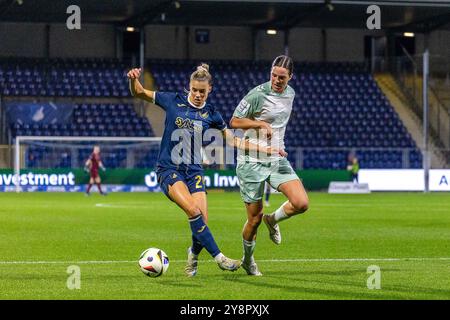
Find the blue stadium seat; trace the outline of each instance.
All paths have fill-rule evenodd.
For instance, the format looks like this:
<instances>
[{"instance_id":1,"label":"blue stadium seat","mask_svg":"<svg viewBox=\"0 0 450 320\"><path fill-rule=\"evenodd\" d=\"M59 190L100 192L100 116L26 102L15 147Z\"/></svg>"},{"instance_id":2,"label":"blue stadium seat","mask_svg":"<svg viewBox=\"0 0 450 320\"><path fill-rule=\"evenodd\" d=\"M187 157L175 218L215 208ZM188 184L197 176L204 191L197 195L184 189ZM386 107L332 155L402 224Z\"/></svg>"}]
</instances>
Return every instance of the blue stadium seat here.
<instances>
[{"instance_id":1,"label":"blue stadium seat","mask_svg":"<svg viewBox=\"0 0 450 320\"><path fill-rule=\"evenodd\" d=\"M417 148L398 116L364 65L359 63L318 63L307 62L298 64L291 85L297 93L289 126L285 136L289 147L352 148L376 147L385 148ZM4 63L0 59L0 80L2 94L6 96L20 96L109 97L124 98L130 96L127 85L125 64L113 59L38 59L16 58ZM29 134L96 135L152 136L153 132L147 119L137 115L131 104L96 104L82 103L75 106L66 128L57 125L48 127L28 127L10 124L12 135ZM236 106L249 89L267 80L267 64L262 62L215 61L214 90L209 99L222 114L225 121L229 121ZM186 81L196 63L191 61L152 60L149 67L159 90L176 90L182 92L187 85ZM344 152L316 152L305 156L304 166L311 168L345 168L347 159ZM386 158L380 158L379 153L362 153L361 163L370 167L402 167L402 155L384 151ZM421 165L421 154L410 152L409 161L411 167ZM241 85L232 92L228 88L233 87L238 78ZM143 161L141 165L148 165L149 161Z\"/></svg>"}]
</instances>

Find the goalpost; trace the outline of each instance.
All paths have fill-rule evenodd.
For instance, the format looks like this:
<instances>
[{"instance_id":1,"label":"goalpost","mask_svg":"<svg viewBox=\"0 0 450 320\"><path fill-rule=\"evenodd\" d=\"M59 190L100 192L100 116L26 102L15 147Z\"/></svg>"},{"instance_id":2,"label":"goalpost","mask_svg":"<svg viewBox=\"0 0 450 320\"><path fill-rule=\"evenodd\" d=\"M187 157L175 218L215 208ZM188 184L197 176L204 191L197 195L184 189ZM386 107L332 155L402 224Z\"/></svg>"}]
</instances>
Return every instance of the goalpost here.
<instances>
[{"instance_id":1,"label":"goalpost","mask_svg":"<svg viewBox=\"0 0 450 320\"><path fill-rule=\"evenodd\" d=\"M23 160L23 167L27 169L27 162L24 160L28 160L34 169L75 168L79 168L83 167L88 155L91 153L94 145L100 145L102 157L102 161L108 166L105 155L109 155L116 161L116 154L120 154L121 157L114 163L114 167L119 168L133 168L137 165L142 168L146 167L150 164L156 163L156 159L162 137L109 137L87 136L78 137L68 136L17 136L15 139L14 162L14 175L16 178L15 188L16 192L21 192L21 185L20 174ZM37 162L32 153L32 151L40 156ZM22 159L21 154L27 155L32 159Z\"/></svg>"}]
</instances>

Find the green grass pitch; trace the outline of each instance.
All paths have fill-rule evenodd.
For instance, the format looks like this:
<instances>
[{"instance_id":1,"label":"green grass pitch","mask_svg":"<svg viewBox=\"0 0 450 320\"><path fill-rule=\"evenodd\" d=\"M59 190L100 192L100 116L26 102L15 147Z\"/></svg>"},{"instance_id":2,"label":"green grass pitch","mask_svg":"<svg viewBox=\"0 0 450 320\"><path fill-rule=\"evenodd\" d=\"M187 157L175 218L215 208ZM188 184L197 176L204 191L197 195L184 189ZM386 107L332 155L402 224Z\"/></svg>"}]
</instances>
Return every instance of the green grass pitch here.
<instances>
[{"instance_id":1,"label":"green grass pitch","mask_svg":"<svg viewBox=\"0 0 450 320\"><path fill-rule=\"evenodd\" d=\"M426 194L418 193L375 193L367 195L331 195L323 193L310 193L310 208L308 212L280 224L284 243L277 246L270 241L265 225L260 225L255 256L264 277L250 277L241 269L233 273L220 270L205 250L200 256L199 271L195 278L186 278L183 272L190 233L186 217L177 206L161 194L147 193L121 194L116 192L104 198L95 193L90 198L78 193L1 193L0 198L0 299L262 299L450 299L450 196L443 193ZM238 258L242 255L241 232L245 219L244 208L238 193L220 193L212 192L208 195L209 207L209 225L219 246L227 256ZM137 268L137 258L144 249L152 246L162 248L171 259L168 272L160 278L148 278ZM73 264L80 268L81 289L67 289L68 269ZM367 282L372 273L368 273L368 267L373 265L380 267L380 289L368 289ZM284 196L272 194L270 211L276 209L284 200Z\"/></svg>"}]
</instances>

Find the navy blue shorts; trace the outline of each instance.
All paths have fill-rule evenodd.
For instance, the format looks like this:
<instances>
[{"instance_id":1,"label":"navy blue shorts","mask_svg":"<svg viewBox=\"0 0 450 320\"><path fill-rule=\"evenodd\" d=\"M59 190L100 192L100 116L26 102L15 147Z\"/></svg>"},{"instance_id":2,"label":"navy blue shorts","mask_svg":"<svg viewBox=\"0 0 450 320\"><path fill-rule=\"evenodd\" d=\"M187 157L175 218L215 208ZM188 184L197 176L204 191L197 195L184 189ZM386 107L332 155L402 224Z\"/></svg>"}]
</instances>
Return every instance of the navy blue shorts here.
<instances>
[{"instance_id":1,"label":"navy blue shorts","mask_svg":"<svg viewBox=\"0 0 450 320\"><path fill-rule=\"evenodd\" d=\"M162 190L166 196L170 199L168 191L170 186L179 181L183 181L188 188L190 193L202 192L206 192L204 183L204 179L203 172L198 170L192 171L179 171L172 169L160 169L156 171L157 175L158 182Z\"/></svg>"}]
</instances>

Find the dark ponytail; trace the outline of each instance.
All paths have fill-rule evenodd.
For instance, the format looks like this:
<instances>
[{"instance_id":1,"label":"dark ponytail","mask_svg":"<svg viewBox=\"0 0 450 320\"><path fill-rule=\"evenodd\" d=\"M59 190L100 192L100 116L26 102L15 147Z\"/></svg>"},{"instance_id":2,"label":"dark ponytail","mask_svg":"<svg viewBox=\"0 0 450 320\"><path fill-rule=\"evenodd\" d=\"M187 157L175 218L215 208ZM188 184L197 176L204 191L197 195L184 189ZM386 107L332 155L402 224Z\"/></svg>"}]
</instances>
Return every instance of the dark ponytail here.
<instances>
[{"instance_id":1,"label":"dark ponytail","mask_svg":"<svg viewBox=\"0 0 450 320\"><path fill-rule=\"evenodd\" d=\"M289 75L292 75L293 73L293 67L294 69L293 61L291 58L285 55L281 55L277 57L273 60L272 67L281 67L286 69L289 71Z\"/></svg>"}]
</instances>

